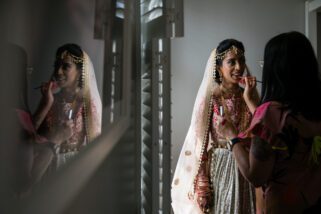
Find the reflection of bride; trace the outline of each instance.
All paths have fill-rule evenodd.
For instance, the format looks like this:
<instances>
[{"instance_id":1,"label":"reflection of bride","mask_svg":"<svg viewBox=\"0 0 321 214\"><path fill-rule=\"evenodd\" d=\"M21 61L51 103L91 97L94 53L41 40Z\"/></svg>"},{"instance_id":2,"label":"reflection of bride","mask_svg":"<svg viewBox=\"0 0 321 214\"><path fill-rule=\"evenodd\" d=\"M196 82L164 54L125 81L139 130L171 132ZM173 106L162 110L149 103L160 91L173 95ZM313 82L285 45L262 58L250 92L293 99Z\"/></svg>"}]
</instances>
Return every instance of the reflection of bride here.
<instances>
[{"instance_id":1,"label":"reflection of bride","mask_svg":"<svg viewBox=\"0 0 321 214\"><path fill-rule=\"evenodd\" d=\"M77 153L84 146L90 142L100 134L101 130L101 121L102 111L101 100L99 95L93 66L89 57L78 45L72 44L67 44L57 49L55 64L55 70L53 76L55 80L44 84L42 87L42 92L43 96L37 111L34 116L35 125L38 129L39 133L48 138L56 152L56 157L52 164L53 168L57 168L63 164Z\"/></svg>"},{"instance_id":2,"label":"reflection of bride","mask_svg":"<svg viewBox=\"0 0 321 214\"><path fill-rule=\"evenodd\" d=\"M244 55L244 48L242 43L233 39L228 39L223 41L219 44L218 48L213 51L208 61L203 80L199 89L194 106L191 124L189 129L178 161L173 179L171 195L172 197L172 206L175 214L221 213L255 213L255 193L254 189L242 176L239 171L231 151L229 151L227 140L217 128L217 121L222 119L222 112L224 109L224 117L227 121L225 126L229 126L234 127L235 131L240 132L246 129L249 124L251 117L251 113L255 110L257 99L255 84L249 88L249 81L253 82L255 79L251 77L245 77L247 86L244 91L239 85L239 81L246 67Z\"/></svg>"}]
</instances>

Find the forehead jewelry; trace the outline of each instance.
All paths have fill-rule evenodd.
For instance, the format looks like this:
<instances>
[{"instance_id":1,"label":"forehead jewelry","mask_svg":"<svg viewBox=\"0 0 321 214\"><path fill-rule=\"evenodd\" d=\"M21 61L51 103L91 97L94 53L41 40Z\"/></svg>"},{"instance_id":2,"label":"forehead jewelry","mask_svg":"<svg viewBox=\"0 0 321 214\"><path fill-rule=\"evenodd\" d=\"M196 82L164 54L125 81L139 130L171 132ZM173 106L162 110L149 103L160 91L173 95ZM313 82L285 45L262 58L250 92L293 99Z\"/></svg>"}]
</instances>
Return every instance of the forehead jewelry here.
<instances>
[{"instance_id":1,"label":"forehead jewelry","mask_svg":"<svg viewBox=\"0 0 321 214\"><path fill-rule=\"evenodd\" d=\"M83 63L84 59L82 57L78 57L72 54L67 51L65 51L61 54L60 59L64 59L69 56L70 58L71 56L71 60L76 64L79 63Z\"/></svg>"},{"instance_id":2,"label":"forehead jewelry","mask_svg":"<svg viewBox=\"0 0 321 214\"><path fill-rule=\"evenodd\" d=\"M221 53L218 53L216 57L221 60L222 60L227 56L225 55L229 52L232 52L233 53L239 57L245 56L244 55L244 51L243 51L235 46L233 45L228 49L226 50Z\"/></svg>"}]
</instances>

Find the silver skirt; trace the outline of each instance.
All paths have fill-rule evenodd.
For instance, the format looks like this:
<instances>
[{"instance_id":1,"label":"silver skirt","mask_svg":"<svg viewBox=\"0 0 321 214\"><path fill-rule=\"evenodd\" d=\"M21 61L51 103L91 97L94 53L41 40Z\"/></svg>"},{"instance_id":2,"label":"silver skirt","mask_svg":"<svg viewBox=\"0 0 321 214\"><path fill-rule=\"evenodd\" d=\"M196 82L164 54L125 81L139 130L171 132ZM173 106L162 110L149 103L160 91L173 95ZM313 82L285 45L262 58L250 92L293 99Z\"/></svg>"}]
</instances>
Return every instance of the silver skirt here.
<instances>
[{"instance_id":1,"label":"silver skirt","mask_svg":"<svg viewBox=\"0 0 321 214\"><path fill-rule=\"evenodd\" d=\"M255 213L255 189L241 174L238 169L237 164L232 152L226 149L222 148L216 148L213 152L210 165L210 175L211 181L213 185L214 199L214 206L211 213L216 214L248 214Z\"/></svg>"}]
</instances>

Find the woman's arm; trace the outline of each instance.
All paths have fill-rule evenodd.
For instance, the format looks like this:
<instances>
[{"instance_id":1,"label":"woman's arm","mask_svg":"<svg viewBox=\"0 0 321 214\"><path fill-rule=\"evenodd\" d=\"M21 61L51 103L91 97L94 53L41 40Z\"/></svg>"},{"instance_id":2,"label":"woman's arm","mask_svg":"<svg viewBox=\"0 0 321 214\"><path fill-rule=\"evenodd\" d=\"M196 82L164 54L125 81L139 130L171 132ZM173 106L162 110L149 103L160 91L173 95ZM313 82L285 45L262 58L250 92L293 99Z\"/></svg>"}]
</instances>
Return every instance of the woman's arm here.
<instances>
[{"instance_id":1,"label":"woman's arm","mask_svg":"<svg viewBox=\"0 0 321 214\"><path fill-rule=\"evenodd\" d=\"M45 84L44 84L41 89L42 91L42 97L39 105L34 115L33 116L33 120L36 131L38 129L44 120L52 105L54 101L54 99L52 91L52 82L50 82Z\"/></svg>"},{"instance_id":2,"label":"woman's arm","mask_svg":"<svg viewBox=\"0 0 321 214\"><path fill-rule=\"evenodd\" d=\"M270 176L272 172L275 160L275 156L271 147L268 143L262 139L258 137L253 137L251 145L250 152L247 152L243 145L240 143L235 144L232 150L242 175L256 187L262 186L267 181Z\"/></svg>"}]
</instances>

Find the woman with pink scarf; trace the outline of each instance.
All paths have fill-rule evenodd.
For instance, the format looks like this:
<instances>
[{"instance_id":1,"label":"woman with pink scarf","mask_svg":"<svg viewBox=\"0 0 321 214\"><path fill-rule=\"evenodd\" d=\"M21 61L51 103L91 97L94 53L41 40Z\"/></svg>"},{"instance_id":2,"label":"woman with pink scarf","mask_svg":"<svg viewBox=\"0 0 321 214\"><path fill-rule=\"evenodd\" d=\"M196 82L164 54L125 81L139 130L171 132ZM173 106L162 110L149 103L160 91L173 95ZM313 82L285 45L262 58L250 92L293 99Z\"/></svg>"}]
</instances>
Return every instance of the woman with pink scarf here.
<instances>
[{"instance_id":1,"label":"woman with pink scarf","mask_svg":"<svg viewBox=\"0 0 321 214\"><path fill-rule=\"evenodd\" d=\"M321 93L321 83L317 60L310 42L303 34L296 32L290 32L281 34L271 39L265 47L263 74L263 83L261 97L261 105L256 109L249 129L239 135L224 125L225 118L220 118L219 129L229 137L233 153L243 176L257 187L263 188L266 207L264 213L320 213L321 183L321 167L320 163L321 145L321 101L319 97ZM250 150L246 150L246 144L250 144Z\"/></svg>"}]
</instances>

